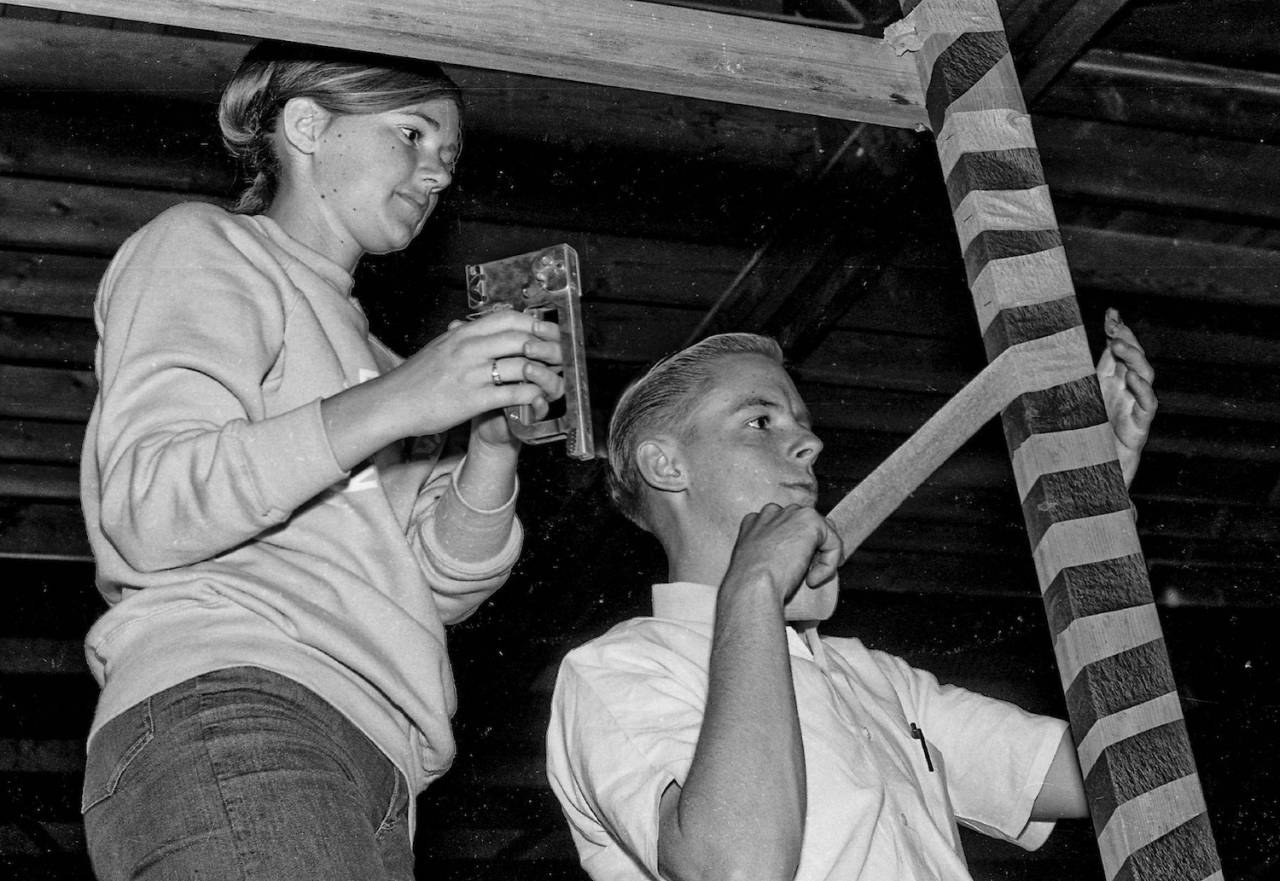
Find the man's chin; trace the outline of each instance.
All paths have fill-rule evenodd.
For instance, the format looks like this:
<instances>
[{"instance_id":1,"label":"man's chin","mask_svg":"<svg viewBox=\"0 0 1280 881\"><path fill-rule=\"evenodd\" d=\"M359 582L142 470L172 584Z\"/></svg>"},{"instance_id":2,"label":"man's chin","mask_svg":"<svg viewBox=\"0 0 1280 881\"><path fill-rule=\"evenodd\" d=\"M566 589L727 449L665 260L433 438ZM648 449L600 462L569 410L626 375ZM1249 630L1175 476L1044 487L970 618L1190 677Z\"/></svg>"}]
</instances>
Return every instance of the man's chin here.
<instances>
[{"instance_id":1,"label":"man's chin","mask_svg":"<svg viewBox=\"0 0 1280 881\"><path fill-rule=\"evenodd\" d=\"M803 584L783 608L786 620L791 622L810 621L816 622L828 620L834 612L838 601L839 587L839 576L834 576L815 589Z\"/></svg>"}]
</instances>

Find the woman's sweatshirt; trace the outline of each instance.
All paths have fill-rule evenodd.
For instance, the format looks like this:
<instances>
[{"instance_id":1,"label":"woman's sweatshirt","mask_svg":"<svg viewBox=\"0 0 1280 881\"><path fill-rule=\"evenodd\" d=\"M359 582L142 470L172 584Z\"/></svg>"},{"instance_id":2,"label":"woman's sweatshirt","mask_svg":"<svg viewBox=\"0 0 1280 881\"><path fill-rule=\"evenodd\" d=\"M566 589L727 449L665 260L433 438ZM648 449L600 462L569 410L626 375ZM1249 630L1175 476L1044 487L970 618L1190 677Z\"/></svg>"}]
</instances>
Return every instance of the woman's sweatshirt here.
<instances>
[{"instance_id":1,"label":"woman's sweatshirt","mask_svg":"<svg viewBox=\"0 0 1280 881\"><path fill-rule=\"evenodd\" d=\"M454 682L446 649L445 625L467 617L505 580L522 544L512 499L497 511L474 510L459 496L452 479L453 462L440 461L438 438L391 445L347 473L336 462L322 425L320 400L393 368L401 359L371 336L347 271L288 236L270 218L233 215L210 204L184 204L164 212L124 243L101 282L96 304L98 393L86 434L81 467L82 500L101 593L111 606L87 635L86 658L103 689L91 731L146 697L199 674L249 664L288 676L327 699L378 745L405 774L415 794L447 769L453 757Z\"/></svg>"}]
</instances>

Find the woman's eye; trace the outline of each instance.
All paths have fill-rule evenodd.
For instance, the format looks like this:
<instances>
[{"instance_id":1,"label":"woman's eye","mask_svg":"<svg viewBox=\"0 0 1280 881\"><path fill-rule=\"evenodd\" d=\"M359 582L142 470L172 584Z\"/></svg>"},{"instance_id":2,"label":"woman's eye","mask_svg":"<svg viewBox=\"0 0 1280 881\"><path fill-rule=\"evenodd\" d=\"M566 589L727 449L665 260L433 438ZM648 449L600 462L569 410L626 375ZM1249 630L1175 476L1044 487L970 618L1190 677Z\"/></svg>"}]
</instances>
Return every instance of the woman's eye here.
<instances>
[{"instance_id":1,"label":"woman's eye","mask_svg":"<svg viewBox=\"0 0 1280 881\"><path fill-rule=\"evenodd\" d=\"M421 132L414 128L407 126L402 126L401 129L403 135L412 143L417 143L421 138Z\"/></svg>"}]
</instances>

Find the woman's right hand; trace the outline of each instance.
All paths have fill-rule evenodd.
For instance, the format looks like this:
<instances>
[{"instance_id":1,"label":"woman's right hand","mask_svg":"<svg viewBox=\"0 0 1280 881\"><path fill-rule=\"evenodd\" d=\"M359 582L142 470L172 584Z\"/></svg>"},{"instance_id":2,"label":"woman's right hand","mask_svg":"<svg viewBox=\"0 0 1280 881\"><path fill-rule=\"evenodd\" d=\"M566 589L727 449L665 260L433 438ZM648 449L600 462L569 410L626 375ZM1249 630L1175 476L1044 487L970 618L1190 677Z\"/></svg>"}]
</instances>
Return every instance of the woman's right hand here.
<instances>
[{"instance_id":1,"label":"woman's right hand","mask_svg":"<svg viewBox=\"0 0 1280 881\"><path fill-rule=\"evenodd\" d=\"M339 465L348 470L384 446L402 438L438 434L488 412L512 406L533 405L536 414L545 414L549 402L564 395L564 381L557 369L562 362L559 326L515 310L500 310L467 322L456 322L396 368L372 380L347 389L323 401L320 407L329 441Z\"/></svg>"},{"instance_id":2,"label":"woman's right hand","mask_svg":"<svg viewBox=\"0 0 1280 881\"><path fill-rule=\"evenodd\" d=\"M564 395L564 381L557 369L562 362L559 326L515 310L500 310L466 322L453 322L449 329L379 380L389 386L404 418L401 437L440 433L483 414L510 406L531 405L538 414L545 414L550 402Z\"/></svg>"}]
</instances>

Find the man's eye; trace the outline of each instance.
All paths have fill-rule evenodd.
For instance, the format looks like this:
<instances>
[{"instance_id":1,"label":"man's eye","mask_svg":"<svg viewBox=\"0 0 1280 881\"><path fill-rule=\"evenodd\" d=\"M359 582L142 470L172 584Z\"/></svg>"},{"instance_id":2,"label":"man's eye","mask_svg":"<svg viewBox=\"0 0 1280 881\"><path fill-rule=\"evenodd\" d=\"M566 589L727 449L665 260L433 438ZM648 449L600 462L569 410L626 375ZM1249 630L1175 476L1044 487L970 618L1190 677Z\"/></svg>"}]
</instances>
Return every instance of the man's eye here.
<instances>
[{"instance_id":1,"label":"man's eye","mask_svg":"<svg viewBox=\"0 0 1280 881\"><path fill-rule=\"evenodd\" d=\"M765 429L769 427L771 421L769 415L761 415L749 420L747 424L755 428L761 429Z\"/></svg>"}]
</instances>

